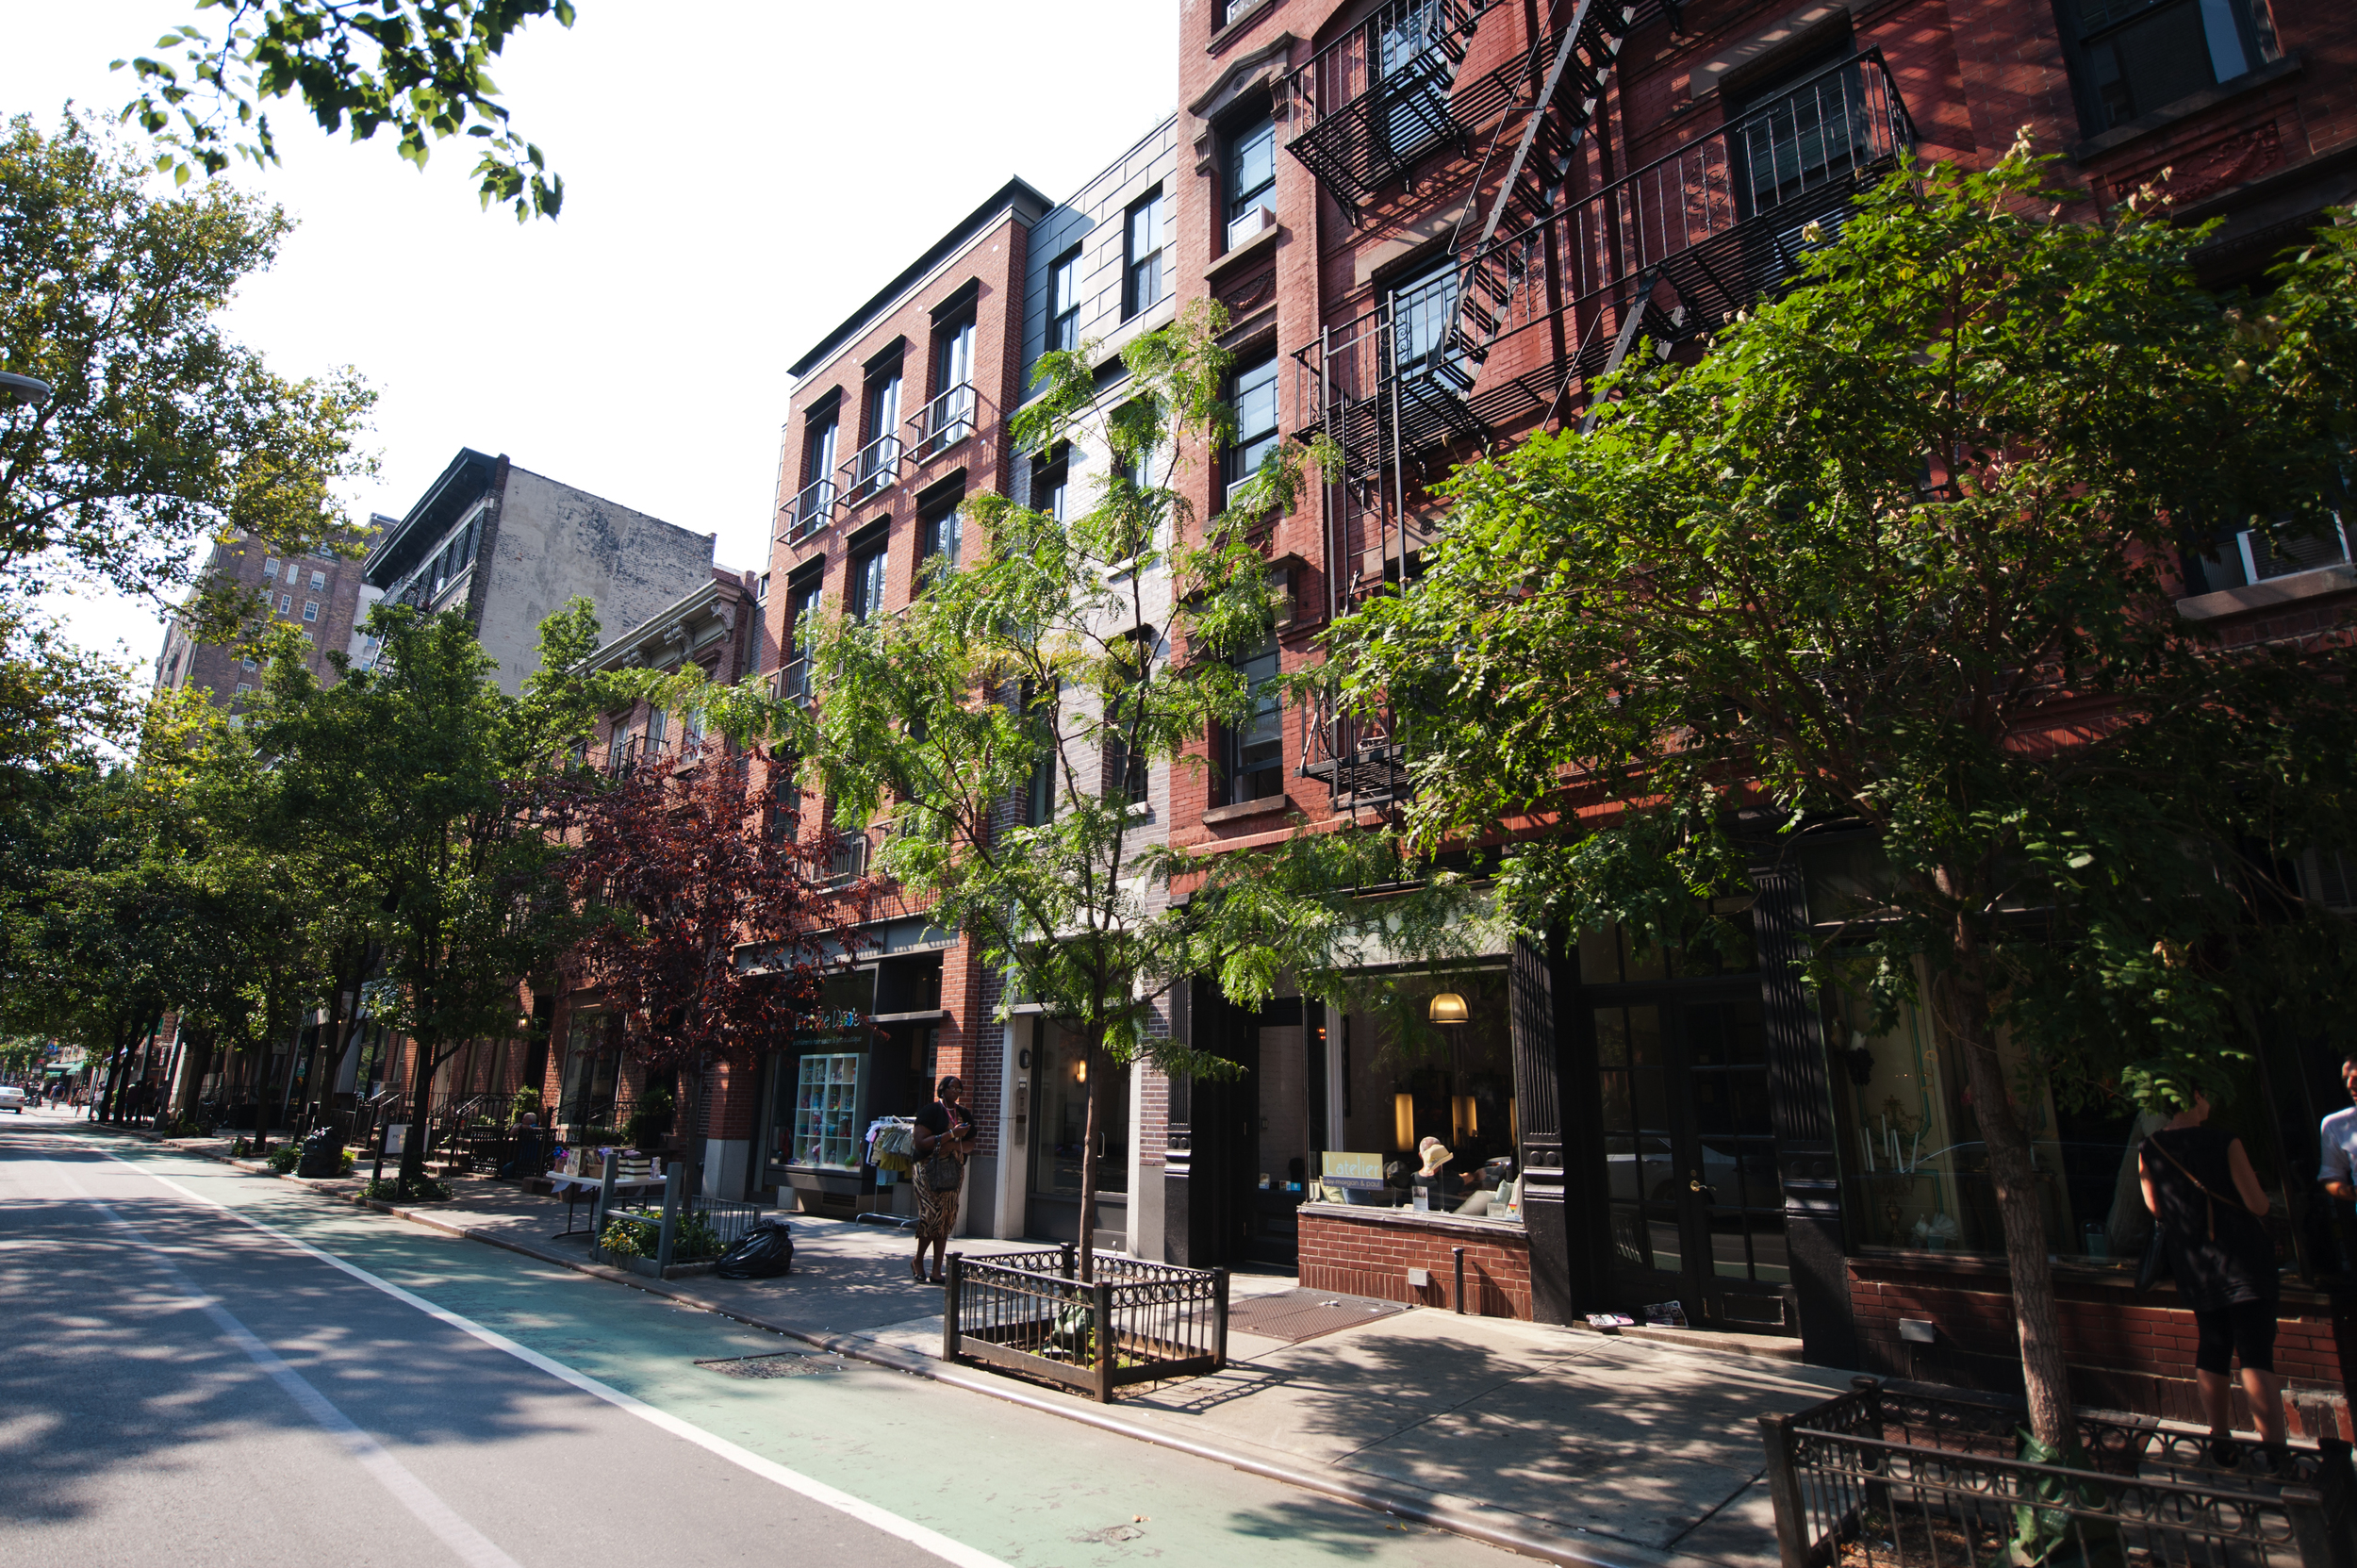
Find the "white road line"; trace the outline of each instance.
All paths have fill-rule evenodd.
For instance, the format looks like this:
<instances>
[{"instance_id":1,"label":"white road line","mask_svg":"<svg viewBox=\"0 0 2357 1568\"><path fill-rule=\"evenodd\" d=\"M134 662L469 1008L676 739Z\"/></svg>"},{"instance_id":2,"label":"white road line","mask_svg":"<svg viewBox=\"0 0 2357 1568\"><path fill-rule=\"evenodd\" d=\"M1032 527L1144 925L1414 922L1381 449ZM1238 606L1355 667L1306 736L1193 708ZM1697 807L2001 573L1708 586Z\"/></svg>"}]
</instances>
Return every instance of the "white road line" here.
<instances>
[{"instance_id":1,"label":"white road line","mask_svg":"<svg viewBox=\"0 0 2357 1568\"><path fill-rule=\"evenodd\" d=\"M186 1274L165 1250L79 1183L66 1166L48 1162L65 1187L150 1255L150 1261L178 1287L186 1303L201 1310L206 1315L382 1486L470 1568L521 1568L520 1564L475 1528L300 1374Z\"/></svg>"},{"instance_id":2,"label":"white road line","mask_svg":"<svg viewBox=\"0 0 2357 1568\"><path fill-rule=\"evenodd\" d=\"M194 1202L210 1207L297 1250L317 1259L428 1315L737 1466L963 1568L1011 1568L1005 1561L764 1457L624 1393L414 1294L351 1263L256 1219L233 1207L185 1187L103 1147L99 1152Z\"/></svg>"}]
</instances>

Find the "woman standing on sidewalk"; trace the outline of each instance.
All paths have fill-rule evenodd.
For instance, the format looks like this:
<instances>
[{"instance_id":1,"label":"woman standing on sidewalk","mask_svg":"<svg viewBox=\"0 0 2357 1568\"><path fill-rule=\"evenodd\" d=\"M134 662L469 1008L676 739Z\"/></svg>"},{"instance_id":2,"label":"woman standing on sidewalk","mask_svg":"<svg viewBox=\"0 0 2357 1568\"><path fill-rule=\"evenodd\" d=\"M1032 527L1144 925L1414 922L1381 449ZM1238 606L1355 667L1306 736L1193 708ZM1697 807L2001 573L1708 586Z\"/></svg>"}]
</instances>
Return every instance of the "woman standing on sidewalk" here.
<instances>
[{"instance_id":1,"label":"woman standing on sidewalk","mask_svg":"<svg viewBox=\"0 0 2357 1568\"><path fill-rule=\"evenodd\" d=\"M931 1283L945 1280L947 1241L958 1218L964 1164L974 1149L974 1123L962 1102L964 1084L954 1074L939 1081L937 1100L915 1117L915 1167L913 1174L918 1203L917 1244L912 1277L921 1282L926 1280L925 1259L929 1243L935 1252Z\"/></svg>"},{"instance_id":2,"label":"woman standing on sidewalk","mask_svg":"<svg viewBox=\"0 0 2357 1568\"><path fill-rule=\"evenodd\" d=\"M2246 1395L2261 1443L2279 1451L2286 1436L2282 1393L2273 1360L2280 1289L2273 1245L2261 1223L2270 1207L2242 1141L2222 1131L2202 1126L2212 1108L2206 1096L2196 1093L2192 1105L2147 1138L2138 1150L2143 1197L2157 1222L2180 1296L2194 1314L2198 1336L2195 1362L2199 1395L2211 1430L2212 1459L2223 1467L2237 1464L2240 1453L2232 1439L2230 1370L2239 1355Z\"/></svg>"}]
</instances>

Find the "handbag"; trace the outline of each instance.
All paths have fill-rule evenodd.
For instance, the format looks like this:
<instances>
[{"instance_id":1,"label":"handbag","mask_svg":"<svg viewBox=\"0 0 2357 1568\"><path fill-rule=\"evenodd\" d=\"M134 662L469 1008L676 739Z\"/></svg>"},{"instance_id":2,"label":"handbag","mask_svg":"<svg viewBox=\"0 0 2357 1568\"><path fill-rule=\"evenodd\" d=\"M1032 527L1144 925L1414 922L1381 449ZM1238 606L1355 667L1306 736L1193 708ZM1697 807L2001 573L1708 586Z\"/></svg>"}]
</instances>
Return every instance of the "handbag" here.
<instances>
[{"instance_id":1,"label":"handbag","mask_svg":"<svg viewBox=\"0 0 2357 1568\"><path fill-rule=\"evenodd\" d=\"M923 1179L928 1189L935 1193L953 1191L962 1183L963 1164L956 1157L945 1154L936 1154L925 1159L922 1169Z\"/></svg>"}]
</instances>

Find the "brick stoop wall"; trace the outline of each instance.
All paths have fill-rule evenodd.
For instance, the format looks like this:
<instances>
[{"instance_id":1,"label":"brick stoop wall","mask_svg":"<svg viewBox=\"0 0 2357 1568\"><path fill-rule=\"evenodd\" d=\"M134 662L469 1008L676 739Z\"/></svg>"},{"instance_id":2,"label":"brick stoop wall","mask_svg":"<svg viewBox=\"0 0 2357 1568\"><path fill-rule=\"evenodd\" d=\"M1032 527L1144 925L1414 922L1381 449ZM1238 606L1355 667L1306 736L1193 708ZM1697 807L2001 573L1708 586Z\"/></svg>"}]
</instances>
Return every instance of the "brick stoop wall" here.
<instances>
[{"instance_id":1,"label":"brick stoop wall","mask_svg":"<svg viewBox=\"0 0 2357 1568\"><path fill-rule=\"evenodd\" d=\"M1298 1279L1302 1287L1441 1308L1454 1308L1455 1247L1466 1247L1466 1311L1470 1313L1532 1319L1528 1234L1518 1227L1397 1209L1359 1209L1312 1204L1299 1210ZM1430 1285L1411 1288L1407 1271L1419 1267L1429 1270Z\"/></svg>"},{"instance_id":2,"label":"brick stoop wall","mask_svg":"<svg viewBox=\"0 0 2357 1568\"><path fill-rule=\"evenodd\" d=\"M2021 1376L2013 1306L2004 1270L1976 1259L1937 1265L1853 1257L1849 1262L1851 1293L1866 1371L2005 1393L2020 1392ZM2192 1375L2197 1334L2191 1313L2166 1284L2139 1296L2126 1280L2057 1278L2057 1306L2071 1372L2072 1396L2083 1405L2194 1423L2202 1422ZM2357 1437L2349 1411L2342 1336L2357 1333L2357 1306L2307 1291L2286 1290L2279 1320L2275 1368L2284 1377L2293 1435ZM1900 1319L1928 1320L1936 1327L1934 1344L1914 1344L1900 1338ZM2236 1381L2236 1424L2248 1428L2250 1418Z\"/></svg>"}]
</instances>

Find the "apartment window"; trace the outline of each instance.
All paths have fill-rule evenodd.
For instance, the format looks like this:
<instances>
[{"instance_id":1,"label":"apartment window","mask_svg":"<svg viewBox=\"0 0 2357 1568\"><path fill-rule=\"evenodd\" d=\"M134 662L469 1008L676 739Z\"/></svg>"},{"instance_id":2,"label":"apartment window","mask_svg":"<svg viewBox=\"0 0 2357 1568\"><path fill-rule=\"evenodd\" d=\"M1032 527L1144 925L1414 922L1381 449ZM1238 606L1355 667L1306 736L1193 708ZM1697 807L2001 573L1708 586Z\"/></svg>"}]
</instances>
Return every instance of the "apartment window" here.
<instances>
[{"instance_id":1,"label":"apartment window","mask_svg":"<svg viewBox=\"0 0 2357 1568\"><path fill-rule=\"evenodd\" d=\"M836 466L839 416L834 407L830 407L822 421L810 424L806 431L803 483L809 485L831 477Z\"/></svg>"},{"instance_id":2,"label":"apartment window","mask_svg":"<svg viewBox=\"0 0 2357 1568\"><path fill-rule=\"evenodd\" d=\"M893 434L899 421L899 407L902 377L898 365L870 379L866 386L863 437L863 445Z\"/></svg>"},{"instance_id":3,"label":"apartment window","mask_svg":"<svg viewBox=\"0 0 2357 1568\"><path fill-rule=\"evenodd\" d=\"M1053 352L1072 352L1079 347L1080 250L1077 246L1053 262L1049 274L1048 325L1046 348Z\"/></svg>"},{"instance_id":4,"label":"apartment window","mask_svg":"<svg viewBox=\"0 0 2357 1568\"><path fill-rule=\"evenodd\" d=\"M1164 255L1170 222L1170 197L1160 188L1128 209L1125 232L1125 258L1124 316L1127 320L1154 306L1166 296L1167 283Z\"/></svg>"},{"instance_id":5,"label":"apartment window","mask_svg":"<svg viewBox=\"0 0 2357 1568\"><path fill-rule=\"evenodd\" d=\"M247 671L255 671L258 668L257 661L250 657L239 659L241 668Z\"/></svg>"},{"instance_id":6,"label":"apartment window","mask_svg":"<svg viewBox=\"0 0 2357 1568\"><path fill-rule=\"evenodd\" d=\"M321 604L316 601L305 601L302 616L303 620L306 622L317 622Z\"/></svg>"},{"instance_id":7,"label":"apartment window","mask_svg":"<svg viewBox=\"0 0 2357 1568\"><path fill-rule=\"evenodd\" d=\"M975 412L975 390L973 385L976 328L971 318L941 332L935 341L933 356L933 400L919 416L920 456L931 457L972 434Z\"/></svg>"},{"instance_id":8,"label":"apartment window","mask_svg":"<svg viewBox=\"0 0 2357 1568\"><path fill-rule=\"evenodd\" d=\"M924 563L941 561L941 570L954 570L958 564L962 535L962 492L934 501L920 517L921 558Z\"/></svg>"},{"instance_id":9,"label":"apartment window","mask_svg":"<svg viewBox=\"0 0 2357 1568\"><path fill-rule=\"evenodd\" d=\"M865 621L883 609L887 551L883 544L880 544L856 553L850 559L845 603L846 614L855 621Z\"/></svg>"},{"instance_id":10,"label":"apartment window","mask_svg":"<svg viewBox=\"0 0 2357 1568\"><path fill-rule=\"evenodd\" d=\"M780 696L791 700L808 697L810 689L809 640L820 604L823 579L815 571L809 578L789 585L789 599L781 639L783 655Z\"/></svg>"},{"instance_id":11,"label":"apartment window","mask_svg":"<svg viewBox=\"0 0 2357 1568\"><path fill-rule=\"evenodd\" d=\"M1227 176L1227 197L1228 244L1232 247L1258 231L1249 225L1261 206L1273 206L1276 164L1274 121L1264 118L1229 140Z\"/></svg>"},{"instance_id":12,"label":"apartment window","mask_svg":"<svg viewBox=\"0 0 2357 1568\"><path fill-rule=\"evenodd\" d=\"M1463 355L1455 339L1459 278L1456 259L1445 256L1426 270L1403 281L1393 291L1395 352L1404 373L1427 375L1459 367Z\"/></svg>"},{"instance_id":13,"label":"apartment window","mask_svg":"<svg viewBox=\"0 0 2357 1568\"><path fill-rule=\"evenodd\" d=\"M288 615L292 614L293 602L290 594L281 594L278 612L282 615Z\"/></svg>"},{"instance_id":14,"label":"apartment window","mask_svg":"<svg viewBox=\"0 0 2357 1568\"><path fill-rule=\"evenodd\" d=\"M1030 827L1045 827L1053 821L1055 809L1056 754L1051 747L1043 749L1029 780L1024 809L1024 824Z\"/></svg>"},{"instance_id":15,"label":"apartment window","mask_svg":"<svg viewBox=\"0 0 2357 1568\"><path fill-rule=\"evenodd\" d=\"M771 842L786 841L794 835L801 812L801 792L797 781L795 760L790 756L780 754L772 757L767 781L766 834Z\"/></svg>"},{"instance_id":16,"label":"apartment window","mask_svg":"<svg viewBox=\"0 0 2357 1568\"><path fill-rule=\"evenodd\" d=\"M1051 454L1035 457L1031 482L1031 507L1060 522L1068 520L1069 460L1069 445L1060 443Z\"/></svg>"},{"instance_id":17,"label":"apartment window","mask_svg":"<svg viewBox=\"0 0 2357 1568\"><path fill-rule=\"evenodd\" d=\"M276 556L266 557L263 572L266 581L276 581L280 564Z\"/></svg>"},{"instance_id":18,"label":"apartment window","mask_svg":"<svg viewBox=\"0 0 2357 1568\"><path fill-rule=\"evenodd\" d=\"M2063 0L2065 16L2075 18L2075 54L2081 83L2083 114L2091 133L2112 128L2213 86L2245 74L2265 54L2248 0Z\"/></svg>"},{"instance_id":19,"label":"apartment window","mask_svg":"<svg viewBox=\"0 0 2357 1568\"><path fill-rule=\"evenodd\" d=\"M250 693L253 689L252 685L245 683L239 683L236 686L236 697L242 698Z\"/></svg>"},{"instance_id":20,"label":"apartment window","mask_svg":"<svg viewBox=\"0 0 2357 1568\"><path fill-rule=\"evenodd\" d=\"M1235 437L1228 448L1224 478L1230 487L1251 478L1278 446L1278 368L1273 348L1234 372L1229 391L1237 423Z\"/></svg>"},{"instance_id":21,"label":"apartment window","mask_svg":"<svg viewBox=\"0 0 2357 1568\"><path fill-rule=\"evenodd\" d=\"M968 319L941 333L937 339L935 353L936 396L972 383L976 337L976 322Z\"/></svg>"},{"instance_id":22,"label":"apartment window","mask_svg":"<svg viewBox=\"0 0 2357 1568\"><path fill-rule=\"evenodd\" d=\"M315 592L323 590L326 586L326 578L324 572L314 570L310 573L309 586L311 590Z\"/></svg>"},{"instance_id":23,"label":"apartment window","mask_svg":"<svg viewBox=\"0 0 2357 1568\"><path fill-rule=\"evenodd\" d=\"M1229 803L1241 803L1277 796L1283 792L1283 710L1280 697L1271 685L1278 672L1278 652L1273 646L1237 665L1246 687L1248 706L1237 724L1228 732L1225 765Z\"/></svg>"},{"instance_id":24,"label":"apartment window","mask_svg":"<svg viewBox=\"0 0 2357 1568\"><path fill-rule=\"evenodd\" d=\"M755 600L757 605L766 606L769 589L770 574L766 572L759 575L757 582Z\"/></svg>"},{"instance_id":25,"label":"apartment window","mask_svg":"<svg viewBox=\"0 0 2357 1568\"><path fill-rule=\"evenodd\" d=\"M900 444L896 433L900 420L901 372L897 362L889 370L870 376L865 387L861 449L856 457L852 487L854 499L879 494L897 478Z\"/></svg>"},{"instance_id":26,"label":"apartment window","mask_svg":"<svg viewBox=\"0 0 2357 1568\"><path fill-rule=\"evenodd\" d=\"M1447 99L1451 85L1448 69L1447 40L1448 20L1440 0L1395 0L1377 13L1371 25L1376 35L1372 51L1382 80L1403 82L1382 112L1380 127L1392 157L1404 160L1438 141L1448 124Z\"/></svg>"}]
</instances>

